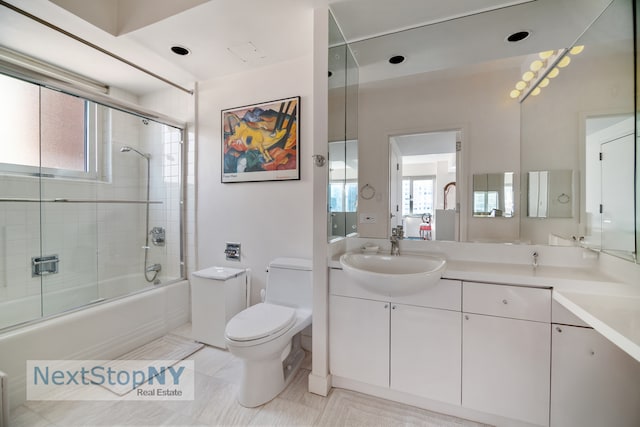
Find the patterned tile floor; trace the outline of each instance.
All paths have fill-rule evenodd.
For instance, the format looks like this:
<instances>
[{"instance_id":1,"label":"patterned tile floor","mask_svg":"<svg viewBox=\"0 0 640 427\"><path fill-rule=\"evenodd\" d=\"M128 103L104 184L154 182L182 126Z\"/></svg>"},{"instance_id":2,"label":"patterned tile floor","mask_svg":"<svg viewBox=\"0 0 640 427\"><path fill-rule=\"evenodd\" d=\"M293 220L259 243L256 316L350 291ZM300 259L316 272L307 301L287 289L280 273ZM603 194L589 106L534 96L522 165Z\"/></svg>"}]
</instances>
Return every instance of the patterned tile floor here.
<instances>
[{"instance_id":1,"label":"patterned tile floor","mask_svg":"<svg viewBox=\"0 0 640 427\"><path fill-rule=\"evenodd\" d=\"M473 426L484 425L341 389L332 389L327 398L307 392L307 380L311 366L309 356L287 388L277 397L263 406L251 409L240 406L235 399L240 369L240 363L228 352L206 346L188 358L195 360L195 401L158 402L130 401L30 401L12 410L10 427L121 426L363 426L426 426L430 427ZM188 324L172 332L189 338L191 328Z\"/></svg>"}]
</instances>

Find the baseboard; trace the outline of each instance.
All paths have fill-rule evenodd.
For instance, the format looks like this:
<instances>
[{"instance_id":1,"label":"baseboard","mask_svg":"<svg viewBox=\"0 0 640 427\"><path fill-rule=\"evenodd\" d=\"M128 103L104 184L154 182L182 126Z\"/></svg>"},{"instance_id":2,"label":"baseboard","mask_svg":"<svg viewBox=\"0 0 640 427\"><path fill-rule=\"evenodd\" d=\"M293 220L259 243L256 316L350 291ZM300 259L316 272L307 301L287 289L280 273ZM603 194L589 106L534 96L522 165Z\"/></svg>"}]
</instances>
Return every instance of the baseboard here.
<instances>
[{"instance_id":1,"label":"baseboard","mask_svg":"<svg viewBox=\"0 0 640 427\"><path fill-rule=\"evenodd\" d=\"M331 375L323 376L318 376L312 373L308 376L308 386L309 392L322 396L326 397L332 387L332 379Z\"/></svg>"}]
</instances>

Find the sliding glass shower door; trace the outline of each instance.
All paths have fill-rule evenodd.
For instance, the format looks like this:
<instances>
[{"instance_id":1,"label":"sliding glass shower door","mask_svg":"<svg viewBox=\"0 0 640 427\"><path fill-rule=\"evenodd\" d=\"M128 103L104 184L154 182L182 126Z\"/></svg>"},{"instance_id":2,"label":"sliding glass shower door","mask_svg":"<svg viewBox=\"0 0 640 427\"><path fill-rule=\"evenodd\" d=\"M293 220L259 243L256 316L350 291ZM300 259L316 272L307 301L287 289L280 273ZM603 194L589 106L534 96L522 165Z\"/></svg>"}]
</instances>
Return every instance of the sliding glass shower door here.
<instances>
[{"instance_id":1,"label":"sliding glass shower door","mask_svg":"<svg viewBox=\"0 0 640 427\"><path fill-rule=\"evenodd\" d=\"M0 74L1 99L0 126L7 131L0 139L0 329L169 283L183 278L182 217L183 129L69 94Z\"/></svg>"}]
</instances>

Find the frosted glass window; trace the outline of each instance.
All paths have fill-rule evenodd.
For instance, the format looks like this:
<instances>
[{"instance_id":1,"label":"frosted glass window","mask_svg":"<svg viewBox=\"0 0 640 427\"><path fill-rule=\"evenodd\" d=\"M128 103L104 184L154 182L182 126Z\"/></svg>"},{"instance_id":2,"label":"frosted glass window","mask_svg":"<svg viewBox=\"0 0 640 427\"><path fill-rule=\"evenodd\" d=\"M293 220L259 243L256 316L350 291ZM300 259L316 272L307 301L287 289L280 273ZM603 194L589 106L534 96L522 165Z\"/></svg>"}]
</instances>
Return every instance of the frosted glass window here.
<instances>
[{"instance_id":1,"label":"frosted glass window","mask_svg":"<svg viewBox=\"0 0 640 427\"><path fill-rule=\"evenodd\" d=\"M46 88L8 76L0 75L0 163L5 165L2 169L13 172L34 172L33 168L43 168L84 173L88 171L87 138L87 102L80 98Z\"/></svg>"},{"instance_id":2,"label":"frosted glass window","mask_svg":"<svg viewBox=\"0 0 640 427\"><path fill-rule=\"evenodd\" d=\"M45 88L41 88L41 111L42 167L78 171L86 171L86 164L85 143L86 139L85 122L85 101L80 98Z\"/></svg>"},{"instance_id":3,"label":"frosted glass window","mask_svg":"<svg viewBox=\"0 0 640 427\"><path fill-rule=\"evenodd\" d=\"M25 82L9 77L0 74L0 132L0 163L8 164L38 166L40 153L39 148L39 87L33 84Z\"/></svg>"}]
</instances>

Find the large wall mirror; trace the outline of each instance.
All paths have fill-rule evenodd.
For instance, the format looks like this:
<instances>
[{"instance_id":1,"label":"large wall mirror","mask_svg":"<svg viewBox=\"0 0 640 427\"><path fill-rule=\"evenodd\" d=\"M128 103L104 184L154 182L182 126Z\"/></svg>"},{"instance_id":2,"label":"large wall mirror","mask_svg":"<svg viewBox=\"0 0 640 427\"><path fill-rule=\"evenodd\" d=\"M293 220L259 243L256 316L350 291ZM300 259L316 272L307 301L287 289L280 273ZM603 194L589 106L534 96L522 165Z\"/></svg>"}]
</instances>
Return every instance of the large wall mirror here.
<instances>
[{"instance_id":1,"label":"large wall mirror","mask_svg":"<svg viewBox=\"0 0 640 427\"><path fill-rule=\"evenodd\" d=\"M358 127L359 131L358 180L376 188L375 197L358 199L359 218L367 218L368 222L356 224L362 237L387 238L395 215L390 208L392 181L389 140L396 135L412 135L453 130L459 132L456 189L459 222L456 240L471 242L514 242L534 244L593 244L596 249L608 250L604 242L610 221L593 215L591 196L595 193L586 184L597 178L587 171L587 139L594 139L593 132L602 132L605 122L634 113L633 24L632 0L557 1L540 0L516 4L380 36L365 38L349 31L345 3L333 3L331 8L359 65ZM506 172L513 172L513 216L474 207L474 175L496 174L501 177ZM559 74L543 82L541 90L528 93L527 87L516 90L515 86L535 60L532 83L552 65L561 65ZM613 242L624 241L629 250L610 249L631 258L636 249L627 246L635 234L635 225L628 212L618 220L622 230L613 232ZM616 187L608 194L621 194L607 205L633 204L635 196L628 184L635 179L633 168L625 185L611 175ZM535 29L524 42L508 44L505 38L514 27ZM458 43L466 38L476 39L473 47ZM585 47L568 53L563 52L577 45ZM405 61L390 60L401 55Z\"/></svg>"},{"instance_id":2,"label":"large wall mirror","mask_svg":"<svg viewBox=\"0 0 640 427\"><path fill-rule=\"evenodd\" d=\"M328 241L358 232L357 231L358 172L357 108L358 70L356 62L333 16L329 13L329 56L328 60L329 68L328 72L329 86L329 127L328 131L329 139L328 162L329 166L328 201Z\"/></svg>"},{"instance_id":3,"label":"large wall mirror","mask_svg":"<svg viewBox=\"0 0 640 427\"><path fill-rule=\"evenodd\" d=\"M528 95L521 105L521 168L528 178L528 183L523 183L521 201L527 205L527 215L521 217L521 238L537 244L581 244L632 260L636 251L634 169L635 148L634 125L634 67L633 16L631 0L614 0L575 43L555 67L559 72L557 76L547 75L544 87L537 96ZM550 192L542 197L536 192L546 186Z\"/></svg>"}]
</instances>

